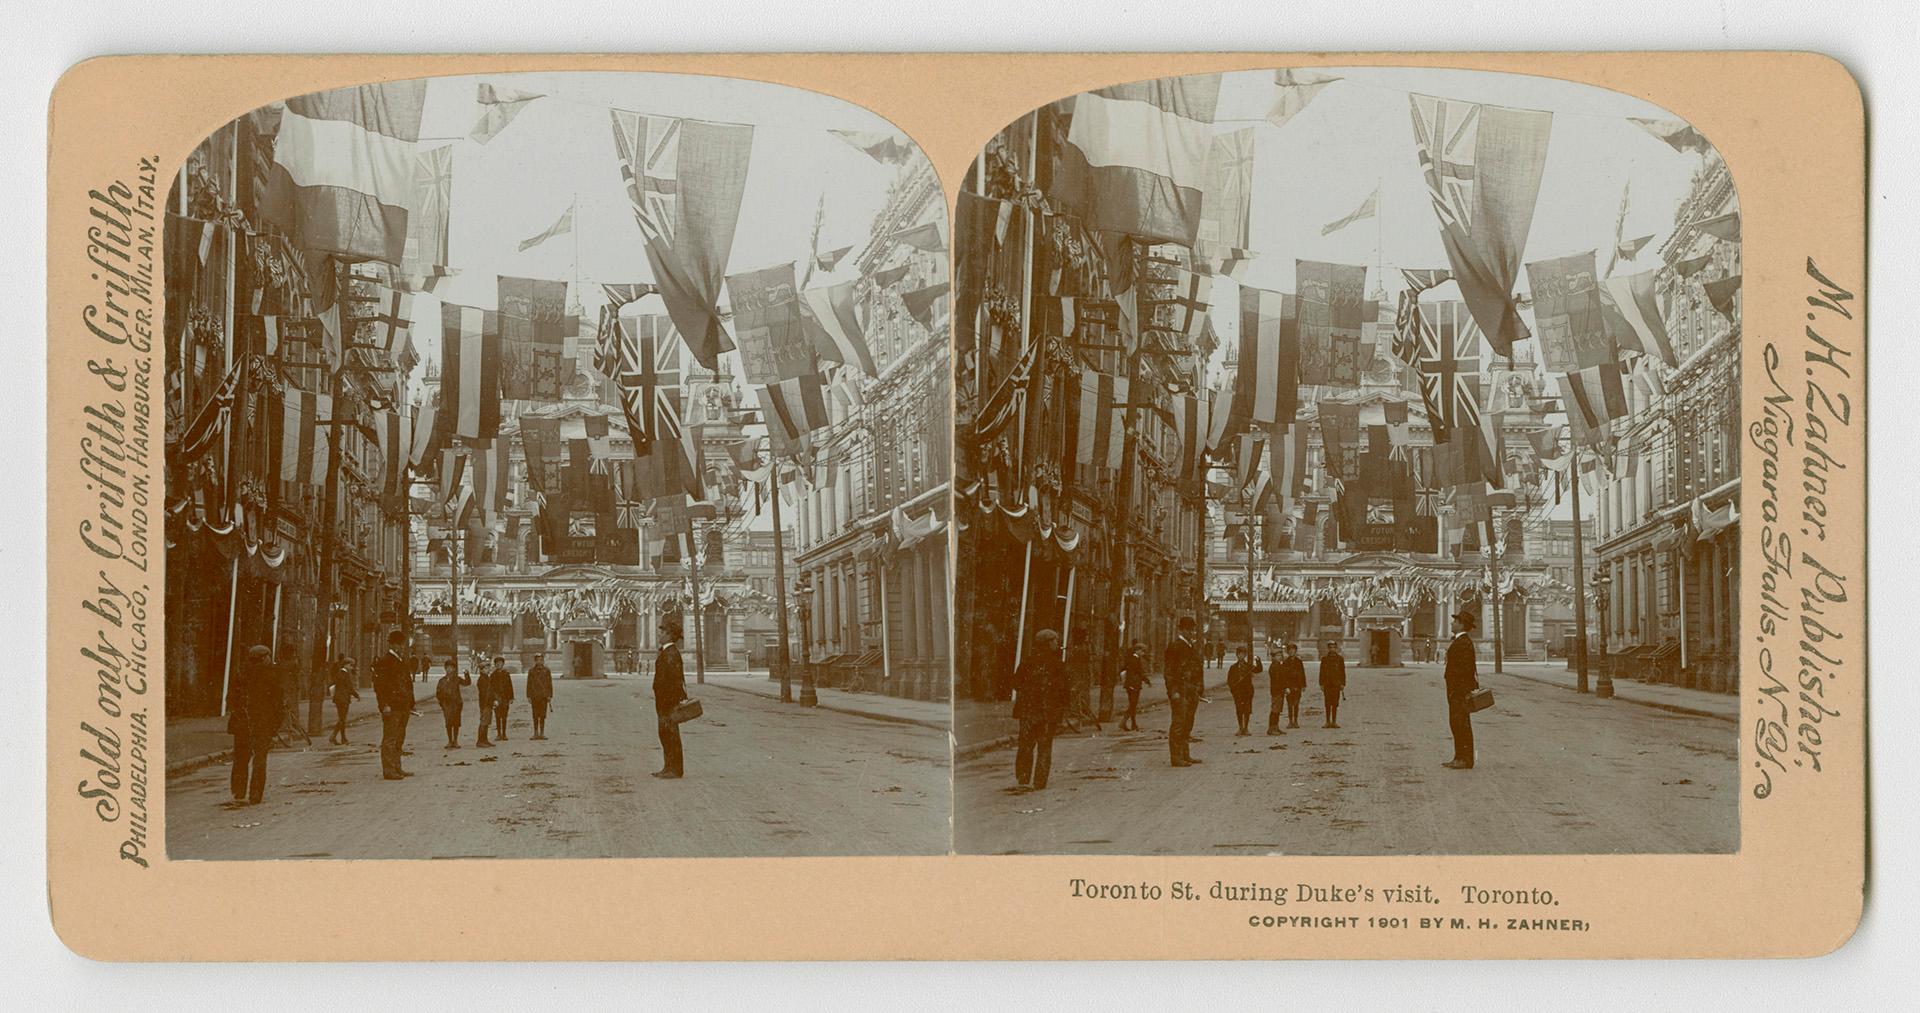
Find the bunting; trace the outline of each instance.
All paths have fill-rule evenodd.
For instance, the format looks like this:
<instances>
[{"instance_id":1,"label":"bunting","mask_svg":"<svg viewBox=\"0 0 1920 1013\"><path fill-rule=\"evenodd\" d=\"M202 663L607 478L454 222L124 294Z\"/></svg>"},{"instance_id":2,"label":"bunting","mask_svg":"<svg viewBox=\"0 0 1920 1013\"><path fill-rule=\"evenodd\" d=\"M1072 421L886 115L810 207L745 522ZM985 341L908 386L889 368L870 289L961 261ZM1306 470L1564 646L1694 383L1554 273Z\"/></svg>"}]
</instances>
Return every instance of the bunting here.
<instances>
[{"instance_id":1,"label":"bunting","mask_svg":"<svg viewBox=\"0 0 1920 1013\"><path fill-rule=\"evenodd\" d=\"M324 486L331 430L332 398L328 395L299 390L289 386L283 395L279 438L280 456L279 480L290 483L302 482L315 486Z\"/></svg>"},{"instance_id":2,"label":"bunting","mask_svg":"<svg viewBox=\"0 0 1920 1013\"><path fill-rule=\"evenodd\" d=\"M1703 154L1711 150L1711 145L1694 127L1682 121L1661 119L1629 118L1629 121L1666 143L1676 151L1683 153L1691 151Z\"/></svg>"},{"instance_id":3,"label":"bunting","mask_svg":"<svg viewBox=\"0 0 1920 1013\"><path fill-rule=\"evenodd\" d=\"M935 284L901 294L902 303L911 317L925 329L929 331L935 330L937 322L936 309L940 301L948 297L949 293L948 285Z\"/></svg>"},{"instance_id":4,"label":"bunting","mask_svg":"<svg viewBox=\"0 0 1920 1013\"><path fill-rule=\"evenodd\" d=\"M756 389L770 431L788 440L796 440L829 424L830 420L824 396L824 383L818 375L807 375Z\"/></svg>"},{"instance_id":5,"label":"bunting","mask_svg":"<svg viewBox=\"0 0 1920 1013\"><path fill-rule=\"evenodd\" d=\"M1174 400L1173 414L1176 443L1179 448L1178 481L1184 482L1194 477L1203 469L1209 444L1211 406L1205 395L1178 395Z\"/></svg>"}]
</instances>

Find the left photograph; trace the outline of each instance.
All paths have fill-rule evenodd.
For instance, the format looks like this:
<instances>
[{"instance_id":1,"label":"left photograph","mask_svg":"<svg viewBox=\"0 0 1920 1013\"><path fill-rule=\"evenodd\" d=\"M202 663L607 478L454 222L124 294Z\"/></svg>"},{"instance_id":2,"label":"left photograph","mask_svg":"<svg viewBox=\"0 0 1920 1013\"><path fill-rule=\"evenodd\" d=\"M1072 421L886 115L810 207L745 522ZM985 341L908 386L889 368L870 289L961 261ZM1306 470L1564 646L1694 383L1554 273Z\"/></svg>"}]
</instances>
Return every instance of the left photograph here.
<instances>
[{"instance_id":1,"label":"left photograph","mask_svg":"<svg viewBox=\"0 0 1920 1013\"><path fill-rule=\"evenodd\" d=\"M815 93L757 82L674 74L554 73L435 78L361 85L274 101L218 129L187 157L169 195L165 225L165 844L172 860L682 857L946 854L951 830L949 558L951 403L946 204L932 167L909 139L871 111Z\"/></svg>"}]
</instances>

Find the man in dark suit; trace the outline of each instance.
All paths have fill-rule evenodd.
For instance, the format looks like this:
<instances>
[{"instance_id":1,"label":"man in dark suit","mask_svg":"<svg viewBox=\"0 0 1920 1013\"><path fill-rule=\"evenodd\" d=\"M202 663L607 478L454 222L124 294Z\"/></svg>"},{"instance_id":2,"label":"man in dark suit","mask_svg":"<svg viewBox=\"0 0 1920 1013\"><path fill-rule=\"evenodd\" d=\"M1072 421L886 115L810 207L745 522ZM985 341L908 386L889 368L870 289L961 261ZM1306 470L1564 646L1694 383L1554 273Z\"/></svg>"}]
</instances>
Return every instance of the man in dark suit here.
<instances>
[{"instance_id":1,"label":"man in dark suit","mask_svg":"<svg viewBox=\"0 0 1920 1013\"><path fill-rule=\"evenodd\" d=\"M1168 688L1170 717L1169 737L1171 762L1174 767L1185 767L1203 762L1191 756L1189 743L1200 695L1204 687L1204 668L1200 651L1194 640L1195 621L1189 616L1181 616L1176 625L1178 635L1166 648L1164 654L1164 679Z\"/></svg>"},{"instance_id":2,"label":"man in dark suit","mask_svg":"<svg viewBox=\"0 0 1920 1013\"><path fill-rule=\"evenodd\" d=\"M1318 680L1323 696L1326 728L1338 728L1337 713L1346 682L1346 666L1337 641L1329 641L1321 657L1318 675Z\"/></svg>"},{"instance_id":3,"label":"man in dark suit","mask_svg":"<svg viewBox=\"0 0 1920 1013\"><path fill-rule=\"evenodd\" d=\"M528 669L526 691L532 711L533 729L532 739L545 740L544 725L547 711L553 694L551 672L544 663L544 654L535 653L533 666Z\"/></svg>"},{"instance_id":4,"label":"man in dark suit","mask_svg":"<svg viewBox=\"0 0 1920 1013\"><path fill-rule=\"evenodd\" d=\"M495 741L505 742L507 738L505 734L509 709L515 695L510 674L506 668L504 656L496 655L493 660L493 669L490 675L490 692L489 696L493 709L492 717L495 723ZM483 714L483 723L488 716Z\"/></svg>"},{"instance_id":5,"label":"man in dark suit","mask_svg":"<svg viewBox=\"0 0 1920 1013\"><path fill-rule=\"evenodd\" d=\"M404 632L395 629L388 635L389 649L374 665L374 691L382 718L382 739L380 753L384 780L398 780L411 775L401 767L406 725L413 705L412 664L402 656L406 638Z\"/></svg>"},{"instance_id":6,"label":"man in dark suit","mask_svg":"<svg viewBox=\"0 0 1920 1013\"><path fill-rule=\"evenodd\" d=\"M679 644L681 633L677 623L663 619L659 630L661 644L655 665L653 688L659 737L664 755L663 768L651 776L666 779L678 779L684 776L683 750L679 726L672 718L673 708L688 696L684 686L683 662Z\"/></svg>"},{"instance_id":7,"label":"man in dark suit","mask_svg":"<svg viewBox=\"0 0 1920 1013\"><path fill-rule=\"evenodd\" d=\"M1016 756L1016 780L1020 786L1037 790L1046 788L1050 773L1052 742L1059 725L1071 709L1071 679L1063 669L1059 651L1058 634L1052 630L1040 630L1035 637L1033 647L1023 659L1015 676L1013 715L1019 722Z\"/></svg>"},{"instance_id":8,"label":"man in dark suit","mask_svg":"<svg viewBox=\"0 0 1920 1013\"><path fill-rule=\"evenodd\" d=\"M1268 735L1284 734L1279 722L1283 711L1290 703L1293 714L1297 718L1297 687L1305 685L1304 665L1298 654L1297 644L1289 642L1284 645L1285 657L1270 667L1270 701Z\"/></svg>"},{"instance_id":9,"label":"man in dark suit","mask_svg":"<svg viewBox=\"0 0 1920 1013\"><path fill-rule=\"evenodd\" d=\"M1468 696L1478 688L1475 649L1471 634L1477 623L1475 616L1466 610L1452 615L1455 635L1446 652L1444 678L1449 724L1454 743L1454 757L1442 765L1452 769L1472 769L1475 761L1475 750Z\"/></svg>"},{"instance_id":10,"label":"man in dark suit","mask_svg":"<svg viewBox=\"0 0 1920 1013\"><path fill-rule=\"evenodd\" d=\"M270 647L255 644L237 667L228 689L228 730L233 735L231 793L235 803L257 804L262 801L266 779L267 758L275 735L281 723L284 703L284 677L272 659Z\"/></svg>"}]
</instances>

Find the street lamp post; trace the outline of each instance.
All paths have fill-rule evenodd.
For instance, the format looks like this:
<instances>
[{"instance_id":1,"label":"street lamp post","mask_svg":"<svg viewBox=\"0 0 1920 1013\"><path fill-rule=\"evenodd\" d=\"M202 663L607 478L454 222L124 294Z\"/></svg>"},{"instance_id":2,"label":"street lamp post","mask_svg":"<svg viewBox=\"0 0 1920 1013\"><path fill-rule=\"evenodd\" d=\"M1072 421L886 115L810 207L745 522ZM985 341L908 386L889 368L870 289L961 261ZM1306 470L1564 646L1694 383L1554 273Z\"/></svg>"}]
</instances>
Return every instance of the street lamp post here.
<instances>
[{"instance_id":1,"label":"street lamp post","mask_svg":"<svg viewBox=\"0 0 1920 1013\"><path fill-rule=\"evenodd\" d=\"M811 659L810 624L810 607L813 591L810 573L804 573L795 581L794 592L798 603L802 642L801 661L803 679L800 700L802 706L817 706L817 695Z\"/></svg>"},{"instance_id":2,"label":"street lamp post","mask_svg":"<svg viewBox=\"0 0 1920 1013\"><path fill-rule=\"evenodd\" d=\"M1607 638L1605 634L1611 577L1603 572L1597 572L1593 580L1601 630L1600 640L1603 660L1606 656ZM1599 668L1598 678L1595 693L1598 698L1611 698L1614 694L1610 662L1604 661Z\"/></svg>"}]
</instances>

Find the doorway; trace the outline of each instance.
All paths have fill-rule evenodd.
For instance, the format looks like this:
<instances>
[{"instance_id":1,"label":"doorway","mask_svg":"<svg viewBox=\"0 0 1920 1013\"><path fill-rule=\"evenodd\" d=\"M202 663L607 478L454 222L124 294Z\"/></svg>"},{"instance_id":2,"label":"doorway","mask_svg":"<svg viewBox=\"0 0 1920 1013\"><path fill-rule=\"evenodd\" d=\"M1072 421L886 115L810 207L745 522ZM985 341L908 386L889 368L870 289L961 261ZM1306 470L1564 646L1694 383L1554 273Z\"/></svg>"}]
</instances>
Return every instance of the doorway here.
<instances>
[{"instance_id":1,"label":"doorway","mask_svg":"<svg viewBox=\"0 0 1920 1013\"><path fill-rule=\"evenodd\" d=\"M593 644L585 641L576 641L570 644L570 672L573 678L596 678L593 660Z\"/></svg>"}]
</instances>

